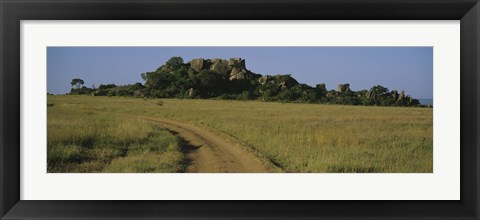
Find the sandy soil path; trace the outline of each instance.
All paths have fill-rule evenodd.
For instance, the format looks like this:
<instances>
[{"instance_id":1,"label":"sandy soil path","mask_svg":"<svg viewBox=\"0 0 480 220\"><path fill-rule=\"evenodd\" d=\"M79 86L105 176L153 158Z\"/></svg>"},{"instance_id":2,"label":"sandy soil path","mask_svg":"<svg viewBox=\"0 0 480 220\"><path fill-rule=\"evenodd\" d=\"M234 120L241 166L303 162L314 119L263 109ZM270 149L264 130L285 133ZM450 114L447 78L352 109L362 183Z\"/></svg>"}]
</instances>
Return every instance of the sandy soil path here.
<instances>
[{"instance_id":1,"label":"sandy soil path","mask_svg":"<svg viewBox=\"0 0 480 220\"><path fill-rule=\"evenodd\" d=\"M229 138L223 137L205 129L187 123L161 118L141 116L141 119L157 122L177 136L181 139L182 147L187 159L187 166L185 172L190 173L264 173L268 171L259 158L247 151L247 147L238 142Z\"/></svg>"}]
</instances>

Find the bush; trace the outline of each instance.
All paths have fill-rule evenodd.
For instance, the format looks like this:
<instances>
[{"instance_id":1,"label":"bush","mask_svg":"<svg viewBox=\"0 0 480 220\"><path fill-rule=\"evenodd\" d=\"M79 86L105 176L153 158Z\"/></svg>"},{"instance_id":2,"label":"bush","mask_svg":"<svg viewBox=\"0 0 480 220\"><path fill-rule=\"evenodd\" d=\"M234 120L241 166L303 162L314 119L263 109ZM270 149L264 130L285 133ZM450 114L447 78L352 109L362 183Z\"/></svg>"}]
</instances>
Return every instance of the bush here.
<instances>
[{"instance_id":1,"label":"bush","mask_svg":"<svg viewBox=\"0 0 480 220\"><path fill-rule=\"evenodd\" d=\"M72 88L69 94L72 95L87 95L91 94L96 91L95 90L90 88L88 88L84 86L80 88Z\"/></svg>"},{"instance_id":2,"label":"bush","mask_svg":"<svg viewBox=\"0 0 480 220\"><path fill-rule=\"evenodd\" d=\"M237 99L240 100L251 100L253 97L250 91L244 91L240 94L239 94Z\"/></svg>"},{"instance_id":3,"label":"bush","mask_svg":"<svg viewBox=\"0 0 480 220\"><path fill-rule=\"evenodd\" d=\"M171 57L166 63L166 65L168 65L175 68L176 69L181 67L184 62L183 58L181 57Z\"/></svg>"},{"instance_id":4,"label":"bush","mask_svg":"<svg viewBox=\"0 0 480 220\"><path fill-rule=\"evenodd\" d=\"M237 98L233 95L227 94L223 93L225 94L220 94L222 95L218 96L218 99L227 100L231 100Z\"/></svg>"}]
</instances>

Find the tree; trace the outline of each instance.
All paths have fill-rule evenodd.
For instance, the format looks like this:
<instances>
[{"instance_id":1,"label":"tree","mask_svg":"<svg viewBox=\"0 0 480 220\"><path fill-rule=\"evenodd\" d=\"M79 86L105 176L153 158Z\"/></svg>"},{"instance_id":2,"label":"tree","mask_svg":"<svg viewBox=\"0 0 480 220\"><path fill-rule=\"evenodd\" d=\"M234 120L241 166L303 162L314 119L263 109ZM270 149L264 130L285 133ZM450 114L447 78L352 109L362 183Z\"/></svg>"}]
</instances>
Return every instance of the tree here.
<instances>
[{"instance_id":1,"label":"tree","mask_svg":"<svg viewBox=\"0 0 480 220\"><path fill-rule=\"evenodd\" d=\"M193 79L194 83L193 87L199 90L199 95L204 98L208 98L218 96L222 94L226 89L224 87L227 83L227 82L222 75L210 70L203 70L194 76L196 77Z\"/></svg>"},{"instance_id":2,"label":"tree","mask_svg":"<svg viewBox=\"0 0 480 220\"><path fill-rule=\"evenodd\" d=\"M78 78L73 78L75 79L72 79L71 83L72 87L75 86L77 90L78 89L83 85L84 85L84 81L82 79Z\"/></svg>"},{"instance_id":3,"label":"tree","mask_svg":"<svg viewBox=\"0 0 480 220\"><path fill-rule=\"evenodd\" d=\"M180 68L184 63L184 61L182 57L172 57L165 63L168 65L176 69Z\"/></svg>"},{"instance_id":4,"label":"tree","mask_svg":"<svg viewBox=\"0 0 480 220\"><path fill-rule=\"evenodd\" d=\"M382 96L387 95L388 92L388 88L384 87L380 85L377 85L373 87L369 90L372 92L377 95Z\"/></svg>"}]
</instances>

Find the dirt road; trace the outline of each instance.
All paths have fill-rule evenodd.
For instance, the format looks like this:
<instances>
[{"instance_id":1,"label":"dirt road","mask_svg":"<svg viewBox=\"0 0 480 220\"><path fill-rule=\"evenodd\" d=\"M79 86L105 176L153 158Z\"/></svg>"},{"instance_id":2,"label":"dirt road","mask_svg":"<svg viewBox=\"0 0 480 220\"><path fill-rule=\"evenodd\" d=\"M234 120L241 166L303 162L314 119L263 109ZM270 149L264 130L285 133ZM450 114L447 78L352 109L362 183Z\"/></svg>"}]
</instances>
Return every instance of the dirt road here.
<instances>
[{"instance_id":1,"label":"dirt road","mask_svg":"<svg viewBox=\"0 0 480 220\"><path fill-rule=\"evenodd\" d=\"M224 137L202 128L190 124L161 118L151 117L138 117L147 120L157 122L181 139L182 149L186 155L187 165L185 172L190 173L264 173L269 171L258 158L250 152L246 150L247 147L236 141L230 138Z\"/></svg>"}]
</instances>

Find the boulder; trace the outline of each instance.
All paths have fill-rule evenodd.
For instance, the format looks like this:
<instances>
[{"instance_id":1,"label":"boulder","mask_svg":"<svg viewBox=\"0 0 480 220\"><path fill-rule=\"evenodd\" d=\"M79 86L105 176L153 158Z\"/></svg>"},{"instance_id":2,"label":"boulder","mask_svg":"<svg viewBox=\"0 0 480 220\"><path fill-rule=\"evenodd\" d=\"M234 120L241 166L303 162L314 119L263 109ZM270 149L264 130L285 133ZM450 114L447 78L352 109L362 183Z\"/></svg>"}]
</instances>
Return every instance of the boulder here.
<instances>
[{"instance_id":1,"label":"boulder","mask_svg":"<svg viewBox=\"0 0 480 220\"><path fill-rule=\"evenodd\" d=\"M163 65L161 68L160 66L160 70L165 71L170 71L168 72L173 71L176 69L174 67L167 64Z\"/></svg>"},{"instance_id":2,"label":"boulder","mask_svg":"<svg viewBox=\"0 0 480 220\"><path fill-rule=\"evenodd\" d=\"M228 64L231 68L235 68L244 69L246 70L245 60L241 58L231 58L228 62Z\"/></svg>"},{"instance_id":3,"label":"boulder","mask_svg":"<svg viewBox=\"0 0 480 220\"><path fill-rule=\"evenodd\" d=\"M188 96L190 97L194 97L195 96L195 92L193 88L190 88L187 92Z\"/></svg>"},{"instance_id":4,"label":"boulder","mask_svg":"<svg viewBox=\"0 0 480 220\"><path fill-rule=\"evenodd\" d=\"M190 63L192 69L197 70L195 71L199 72L205 68L205 60L203 59L192 59Z\"/></svg>"},{"instance_id":5,"label":"boulder","mask_svg":"<svg viewBox=\"0 0 480 220\"><path fill-rule=\"evenodd\" d=\"M231 71L230 75L229 80L244 80L248 78L247 71L244 69L242 69L234 67Z\"/></svg>"},{"instance_id":6,"label":"boulder","mask_svg":"<svg viewBox=\"0 0 480 220\"><path fill-rule=\"evenodd\" d=\"M366 94L366 97L369 99L377 99L379 95L374 91L370 91L372 90L368 91Z\"/></svg>"},{"instance_id":7,"label":"boulder","mask_svg":"<svg viewBox=\"0 0 480 220\"><path fill-rule=\"evenodd\" d=\"M403 91L401 91L397 100L397 102L401 102L405 97L405 92Z\"/></svg>"},{"instance_id":8,"label":"boulder","mask_svg":"<svg viewBox=\"0 0 480 220\"><path fill-rule=\"evenodd\" d=\"M197 73L197 71L191 68L187 70L187 74L190 76L192 76Z\"/></svg>"},{"instance_id":9,"label":"boulder","mask_svg":"<svg viewBox=\"0 0 480 220\"><path fill-rule=\"evenodd\" d=\"M231 58L228 60L220 59L192 59L190 62L190 68L187 73L190 75L194 74L203 70L210 70L219 74L223 75L231 80L239 80L250 79L254 76L246 69L245 60L241 58ZM164 68L169 68L168 66Z\"/></svg>"},{"instance_id":10,"label":"boulder","mask_svg":"<svg viewBox=\"0 0 480 220\"><path fill-rule=\"evenodd\" d=\"M290 74L286 74L284 75L275 75L274 78L275 82L281 86L282 87L286 88L290 88L298 84L299 84Z\"/></svg>"},{"instance_id":11,"label":"boulder","mask_svg":"<svg viewBox=\"0 0 480 220\"><path fill-rule=\"evenodd\" d=\"M260 77L258 80L258 82L262 85L266 83L272 79L272 76L268 75L267 75Z\"/></svg>"},{"instance_id":12,"label":"boulder","mask_svg":"<svg viewBox=\"0 0 480 220\"><path fill-rule=\"evenodd\" d=\"M210 71L211 70L220 74L226 75L231 69L228 64L228 61L220 59L214 59L211 61L212 63L210 67Z\"/></svg>"},{"instance_id":13,"label":"boulder","mask_svg":"<svg viewBox=\"0 0 480 220\"><path fill-rule=\"evenodd\" d=\"M392 90L391 93L392 98L395 100L397 100L399 96L398 92L396 91L398 90Z\"/></svg>"},{"instance_id":14,"label":"boulder","mask_svg":"<svg viewBox=\"0 0 480 220\"><path fill-rule=\"evenodd\" d=\"M328 92L326 95L327 98L334 98L335 96L336 95L331 92ZM334 91L333 90L333 92L334 92Z\"/></svg>"},{"instance_id":15,"label":"boulder","mask_svg":"<svg viewBox=\"0 0 480 220\"><path fill-rule=\"evenodd\" d=\"M348 84L339 84L338 87L338 92L341 93L346 93L350 92L350 87L349 89L350 84L346 83Z\"/></svg>"}]
</instances>

